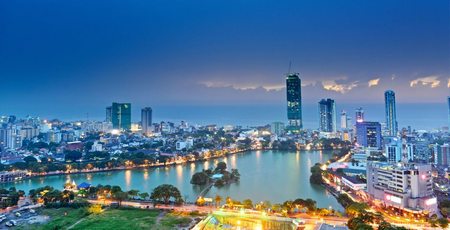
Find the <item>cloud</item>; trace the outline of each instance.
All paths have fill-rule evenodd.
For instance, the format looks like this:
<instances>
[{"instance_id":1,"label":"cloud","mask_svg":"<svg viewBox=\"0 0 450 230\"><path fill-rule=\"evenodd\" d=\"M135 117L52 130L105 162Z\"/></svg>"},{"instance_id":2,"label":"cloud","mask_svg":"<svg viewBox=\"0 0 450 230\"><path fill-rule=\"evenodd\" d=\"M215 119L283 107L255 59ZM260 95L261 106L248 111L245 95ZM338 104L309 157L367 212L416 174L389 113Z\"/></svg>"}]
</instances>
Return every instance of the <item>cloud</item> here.
<instances>
[{"instance_id":1,"label":"cloud","mask_svg":"<svg viewBox=\"0 0 450 230\"><path fill-rule=\"evenodd\" d=\"M377 86L379 84L380 78L375 78L377 79L372 79L368 81L368 86L370 87Z\"/></svg>"},{"instance_id":2,"label":"cloud","mask_svg":"<svg viewBox=\"0 0 450 230\"><path fill-rule=\"evenodd\" d=\"M410 87L415 87L419 85L426 86L430 86L431 88L435 88L439 86L440 85L440 81L438 76L432 76L434 75L430 76L415 79L410 82Z\"/></svg>"},{"instance_id":3,"label":"cloud","mask_svg":"<svg viewBox=\"0 0 450 230\"><path fill-rule=\"evenodd\" d=\"M259 88L261 88L265 90L266 91L279 91L285 88L285 85L281 84L266 84L262 85L254 84L246 83L248 84L242 83L229 83L217 81L204 81L199 83L209 88L232 88L232 89L244 91L249 90L255 90Z\"/></svg>"},{"instance_id":4,"label":"cloud","mask_svg":"<svg viewBox=\"0 0 450 230\"><path fill-rule=\"evenodd\" d=\"M447 87L450 88L450 78L449 78L447 83Z\"/></svg>"},{"instance_id":5,"label":"cloud","mask_svg":"<svg viewBox=\"0 0 450 230\"><path fill-rule=\"evenodd\" d=\"M322 85L325 90L333 91L338 92L344 94L356 87L358 86L358 81L356 81L348 83L339 83L335 80L325 80L327 81L322 81Z\"/></svg>"}]
</instances>

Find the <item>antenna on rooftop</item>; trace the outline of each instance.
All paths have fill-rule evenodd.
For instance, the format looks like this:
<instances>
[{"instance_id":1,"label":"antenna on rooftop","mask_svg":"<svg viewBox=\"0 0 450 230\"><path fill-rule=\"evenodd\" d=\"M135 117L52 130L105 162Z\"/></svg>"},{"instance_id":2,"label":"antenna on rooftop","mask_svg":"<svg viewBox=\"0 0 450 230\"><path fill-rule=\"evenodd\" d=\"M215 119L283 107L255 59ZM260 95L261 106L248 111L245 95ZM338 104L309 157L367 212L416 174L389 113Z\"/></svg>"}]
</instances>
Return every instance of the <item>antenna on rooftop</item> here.
<instances>
[{"instance_id":1,"label":"antenna on rooftop","mask_svg":"<svg viewBox=\"0 0 450 230\"><path fill-rule=\"evenodd\" d=\"M291 72L291 65L292 65L291 61L289 61L289 65L288 74L292 73Z\"/></svg>"}]
</instances>

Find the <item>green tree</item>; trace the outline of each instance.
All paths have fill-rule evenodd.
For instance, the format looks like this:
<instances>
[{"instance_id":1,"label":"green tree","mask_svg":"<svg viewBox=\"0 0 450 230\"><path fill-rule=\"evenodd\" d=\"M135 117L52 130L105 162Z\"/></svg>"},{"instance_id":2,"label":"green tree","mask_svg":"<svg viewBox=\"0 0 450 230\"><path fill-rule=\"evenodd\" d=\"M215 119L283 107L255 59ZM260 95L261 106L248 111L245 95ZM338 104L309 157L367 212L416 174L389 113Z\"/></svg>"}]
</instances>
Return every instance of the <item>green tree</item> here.
<instances>
[{"instance_id":1,"label":"green tree","mask_svg":"<svg viewBox=\"0 0 450 230\"><path fill-rule=\"evenodd\" d=\"M67 161L71 161L73 162L78 160L81 159L82 155L82 153L78 151L67 151L65 154L65 160Z\"/></svg>"},{"instance_id":2,"label":"green tree","mask_svg":"<svg viewBox=\"0 0 450 230\"><path fill-rule=\"evenodd\" d=\"M139 193L139 197L144 200L151 195L148 194L150 193L144 192L143 193Z\"/></svg>"},{"instance_id":3,"label":"green tree","mask_svg":"<svg viewBox=\"0 0 450 230\"><path fill-rule=\"evenodd\" d=\"M347 223L347 227L348 226L350 230L373 230L373 228L371 226L366 223L365 223L363 219L359 217L353 217L355 218L350 218Z\"/></svg>"},{"instance_id":4,"label":"green tree","mask_svg":"<svg viewBox=\"0 0 450 230\"><path fill-rule=\"evenodd\" d=\"M438 225L443 229L446 229L448 227L449 223L448 219L446 218L439 218L437 221Z\"/></svg>"},{"instance_id":5,"label":"green tree","mask_svg":"<svg viewBox=\"0 0 450 230\"><path fill-rule=\"evenodd\" d=\"M351 217L355 217L361 214L367 210L369 208L367 204L365 203L355 203L357 202L353 203L346 208L346 213Z\"/></svg>"},{"instance_id":6,"label":"green tree","mask_svg":"<svg viewBox=\"0 0 450 230\"><path fill-rule=\"evenodd\" d=\"M133 198L137 196L138 196L139 192L139 190L131 190L127 192L129 196L131 196Z\"/></svg>"},{"instance_id":7,"label":"green tree","mask_svg":"<svg viewBox=\"0 0 450 230\"><path fill-rule=\"evenodd\" d=\"M248 209L252 209L253 207L253 203L251 199L246 199L242 201L244 208Z\"/></svg>"},{"instance_id":8,"label":"green tree","mask_svg":"<svg viewBox=\"0 0 450 230\"><path fill-rule=\"evenodd\" d=\"M175 186L167 184L163 184L155 188L152 192L150 198L156 202L161 202L167 204L169 203L171 198L173 198L174 203L182 203L183 201L180 191Z\"/></svg>"},{"instance_id":9,"label":"green tree","mask_svg":"<svg viewBox=\"0 0 450 230\"><path fill-rule=\"evenodd\" d=\"M120 207L122 203L122 201L123 201L127 199L128 197L128 193L120 191L113 194L113 199L117 201L119 205Z\"/></svg>"},{"instance_id":10,"label":"green tree","mask_svg":"<svg viewBox=\"0 0 450 230\"><path fill-rule=\"evenodd\" d=\"M226 170L227 168L227 164L224 162L219 162L216 167L215 171L220 173Z\"/></svg>"},{"instance_id":11,"label":"green tree","mask_svg":"<svg viewBox=\"0 0 450 230\"><path fill-rule=\"evenodd\" d=\"M209 176L204 172L198 172L194 174L193 175L190 182L192 184L199 185L203 185L207 184L210 180Z\"/></svg>"},{"instance_id":12,"label":"green tree","mask_svg":"<svg viewBox=\"0 0 450 230\"><path fill-rule=\"evenodd\" d=\"M38 162L36 161L38 160L34 157L32 156L28 156L23 159L27 164Z\"/></svg>"}]
</instances>

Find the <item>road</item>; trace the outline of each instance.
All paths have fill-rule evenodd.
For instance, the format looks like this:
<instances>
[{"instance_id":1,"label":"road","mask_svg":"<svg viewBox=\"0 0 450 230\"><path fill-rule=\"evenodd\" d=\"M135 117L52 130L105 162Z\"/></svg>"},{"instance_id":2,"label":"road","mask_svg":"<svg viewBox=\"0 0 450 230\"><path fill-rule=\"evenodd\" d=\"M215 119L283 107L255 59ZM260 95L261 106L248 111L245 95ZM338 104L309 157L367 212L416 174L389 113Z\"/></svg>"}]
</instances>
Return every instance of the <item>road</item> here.
<instances>
[{"instance_id":1,"label":"road","mask_svg":"<svg viewBox=\"0 0 450 230\"><path fill-rule=\"evenodd\" d=\"M155 206L156 209L173 210L177 211L190 212L195 211L206 214L221 213L228 215L248 215L252 217L259 218L271 218L274 220L282 220L278 218L286 218L280 216L272 215L268 215L262 212L251 210L246 210L243 212L238 210L218 209L214 207L210 206L198 206L191 204L181 206L167 205L161 205L159 204ZM291 214L290 218L297 218L304 219L308 225L315 225L319 223L326 223L332 225L345 225L349 219L345 217L326 217L314 216L304 213L292 215ZM408 222L406 218L395 217L388 216L387 221L392 223L396 225L405 227L408 229L417 229L419 230L424 229L428 230L437 229L418 223L409 223L412 221L410 219ZM153 203L149 202L145 202L123 201L122 204L124 206L128 206L137 208L146 209L153 208ZM95 204L109 205L116 202L108 200L88 200L90 203ZM376 210L372 210L373 212L378 211ZM396 221L391 221L391 219ZM373 226L377 227L376 225Z\"/></svg>"}]
</instances>

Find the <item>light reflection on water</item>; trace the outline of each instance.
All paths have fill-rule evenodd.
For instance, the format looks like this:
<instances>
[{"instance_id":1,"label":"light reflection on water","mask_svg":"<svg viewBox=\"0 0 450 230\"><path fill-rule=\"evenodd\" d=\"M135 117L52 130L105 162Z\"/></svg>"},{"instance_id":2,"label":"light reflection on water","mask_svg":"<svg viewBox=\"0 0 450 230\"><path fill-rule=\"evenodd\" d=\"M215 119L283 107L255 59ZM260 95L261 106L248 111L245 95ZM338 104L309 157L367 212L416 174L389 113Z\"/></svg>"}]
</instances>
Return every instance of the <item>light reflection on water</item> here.
<instances>
[{"instance_id":1,"label":"light reflection on water","mask_svg":"<svg viewBox=\"0 0 450 230\"><path fill-rule=\"evenodd\" d=\"M150 193L152 189L161 184L172 184L179 188L183 196L188 196L190 201L196 198L203 187L190 184L191 177L195 172L214 167L214 163L224 161L229 164L228 169L237 168L242 176L240 182L227 185L220 188L213 187L206 196L213 197L217 194L223 197L229 196L238 200L250 198L255 202L267 200L274 202L282 202L289 199L304 198L311 198L317 201L320 207L340 207L335 199L320 186L313 186L309 183L310 167L320 161L327 161L332 155L329 151L288 152L278 151L255 151L246 153L239 153L218 159L167 167L104 172L87 174L79 174L32 178L27 180L12 183L0 184L2 188L16 187L27 192L31 189L48 185L61 189L67 180L74 180L78 184L85 181L94 185L102 184L119 185L125 190L135 189Z\"/></svg>"}]
</instances>

